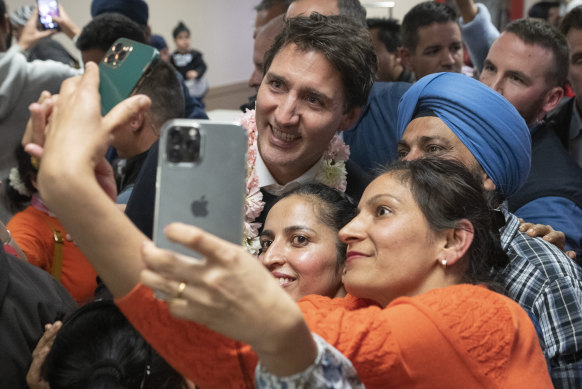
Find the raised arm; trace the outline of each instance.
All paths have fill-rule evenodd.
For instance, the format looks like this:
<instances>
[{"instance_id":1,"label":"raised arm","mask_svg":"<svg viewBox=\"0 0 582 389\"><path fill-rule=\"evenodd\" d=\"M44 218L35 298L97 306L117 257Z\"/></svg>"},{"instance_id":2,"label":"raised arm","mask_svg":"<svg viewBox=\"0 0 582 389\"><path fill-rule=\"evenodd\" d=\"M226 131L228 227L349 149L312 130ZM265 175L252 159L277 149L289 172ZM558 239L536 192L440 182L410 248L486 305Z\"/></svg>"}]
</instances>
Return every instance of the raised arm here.
<instances>
[{"instance_id":1,"label":"raised arm","mask_svg":"<svg viewBox=\"0 0 582 389\"><path fill-rule=\"evenodd\" d=\"M150 100L144 96L135 96L121 103L104 118L100 113L100 97L98 91L99 78L97 65L89 63L83 76L67 80L63 83L59 97L52 110L46 133L46 139L38 178L39 190L44 200L75 239L81 249L112 292L117 297L123 296L137 284L142 265L139 249L146 237L138 231L127 217L118 211L114 203L103 187L112 187L112 177L104 156L115 128L130 119L132 115L149 108ZM39 154L39 148L29 145L26 150Z\"/></svg>"},{"instance_id":2,"label":"raised arm","mask_svg":"<svg viewBox=\"0 0 582 389\"><path fill-rule=\"evenodd\" d=\"M41 40L56 33L58 30L39 30L37 26L38 16L38 7L36 7L24 27L21 35L18 41L19 46L23 50L29 50ZM60 15L54 17L55 21L59 23L60 29L65 34L71 39L72 39L81 32L80 28L72 21L60 4L59 9Z\"/></svg>"},{"instance_id":3,"label":"raised arm","mask_svg":"<svg viewBox=\"0 0 582 389\"><path fill-rule=\"evenodd\" d=\"M478 9L474 1L475 0L456 0L457 7L459 8L460 15L465 23L471 22L474 19L478 12Z\"/></svg>"},{"instance_id":4,"label":"raised arm","mask_svg":"<svg viewBox=\"0 0 582 389\"><path fill-rule=\"evenodd\" d=\"M486 6L482 4L477 4L472 0L455 0L461 14L460 25L463 39L469 52L473 65L477 68L479 72L481 71L491 45L499 35L499 31L493 24L491 20L491 16Z\"/></svg>"}]
</instances>

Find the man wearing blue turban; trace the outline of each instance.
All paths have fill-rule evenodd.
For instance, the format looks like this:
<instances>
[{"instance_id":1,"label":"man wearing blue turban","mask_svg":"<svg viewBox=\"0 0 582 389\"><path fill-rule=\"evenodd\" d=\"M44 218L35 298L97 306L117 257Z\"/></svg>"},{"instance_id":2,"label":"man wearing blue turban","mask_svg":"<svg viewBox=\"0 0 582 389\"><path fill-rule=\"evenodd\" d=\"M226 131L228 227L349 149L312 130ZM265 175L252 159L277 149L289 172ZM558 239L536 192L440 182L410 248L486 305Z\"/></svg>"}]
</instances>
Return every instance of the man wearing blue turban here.
<instances>
[{"instance_id":1,"label":"man wearing blue turban","mask_svg":"<svg viewBox=\"0 0 582 389\"><path fill-rule=\"evenodd\" d=\"M531 141L528 127L516 109L503 97L478 81L457 73L437 73L425 77L406 93L401 100L398 110L397 132L400 140L403 136L407 125L417 116L432 116L438 118L449 128L471 153L495 186L504 199L516 192L525 182L529 174L531 161ZM404 147L399 146L399 155Z\"/></svg>"},{"instance_id":2,"label":"man wearing blue turban","mask_svg":"<svg viewBox=\"0 0 582 389\"><path fill-rule=\"evenodd\" d=\"M579 353L578 345L582 345L582 271L573 261L557 248L544 240L530 237L525 233L519 231L519 220L501 202L518 191L528 178L531 160L531 143L529 130L524 120L515 108L501 95L477 80L455 73L438 73L424 77L410 88L403 96L399 105L397 129L400 139L398 152L401 159L415 159L429 154L459 160L483 179L484 188L495 193L495 206L503 213L505 224L499 229L502 246L510 259L508 267L498 275L498 281L503 284L508 295L520 304L540 325L540 343L547 359L551 364L551 373L554 383L560 383L565 375L579 386L582 363L575 358Z\"/></svg>"}]
</instances>

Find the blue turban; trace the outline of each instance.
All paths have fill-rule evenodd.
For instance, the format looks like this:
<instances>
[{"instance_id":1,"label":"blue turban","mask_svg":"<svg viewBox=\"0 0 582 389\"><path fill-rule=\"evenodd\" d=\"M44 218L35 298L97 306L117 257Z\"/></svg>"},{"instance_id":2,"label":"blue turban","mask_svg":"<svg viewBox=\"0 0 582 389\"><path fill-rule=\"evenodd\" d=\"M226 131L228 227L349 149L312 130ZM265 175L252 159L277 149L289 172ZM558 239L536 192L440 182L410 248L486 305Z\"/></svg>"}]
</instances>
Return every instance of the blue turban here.
<instances>
[{"instance_id":1,"label":"blue turban","mask_svg":"<svg viewBox=\"0 0 582 389\"><path fill-rule=\"evenodd\" d=\"M531 135L525 122L516 109L501 95L477 80L458 73L436 73L424 77L416 83L402 96L398 109L397 132L400 140L407 126L419 110L430 110L445 123L469 150L486 173L492 180L501 196L506 198L518 191L528 178L531 162Z\"/></svg>"},{"instance_id":2,"label":"blue turban","mask_svg":"<svg viewBox=\"0 0 582 389\"><path fill-rule=\"evenodd\" d=\"M143 0L93 0L91 6L91 14L92 18L104 13L120 13L131 19L138 24L145 27L148 24L149 10L147 3Z\"/></svg>"}]
</instances>

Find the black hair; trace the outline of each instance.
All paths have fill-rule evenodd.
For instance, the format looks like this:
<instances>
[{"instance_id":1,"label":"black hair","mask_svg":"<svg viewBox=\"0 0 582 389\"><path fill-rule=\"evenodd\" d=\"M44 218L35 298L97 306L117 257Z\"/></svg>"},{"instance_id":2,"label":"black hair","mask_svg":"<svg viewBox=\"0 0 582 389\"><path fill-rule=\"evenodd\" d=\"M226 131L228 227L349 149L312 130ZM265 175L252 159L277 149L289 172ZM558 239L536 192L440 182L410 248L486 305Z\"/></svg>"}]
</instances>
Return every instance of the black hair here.
<instances>
[{"instance_id":1,"label":"black hair","mask_svg":"<svg viewBox=\"0 0 582 389\"><path fill-rule=\"evenodd\" d=\"M336 2L339 14L340 15L350 18L354 21L364 26L366 25L366 15L367 13L365 7L362 6L359 0L336 0ZM298 0L293 0L292 3Z\"/></svg>"},{"instance_id":2,"label":"black hair","mask_svg":"<svg viewBox=\"0 0 582 389\"><path fill-rule=\"evenodd\" d=\"M553 66L547 71L545 76L547 85L551 87L564 85L567 79L569 67L569 50L567 41L564 35L559 32L558 29L543 20L532 18L525 18L516 20L508 24L505 29L506 33L512 33L522 40L525 44L532 45L537 45L549 50L553 53Z\"/></svg>"},{"instance_id":3,"label":"black hair","mask_svg":"<svg viewBox=\"0 0 582 389\"><path fill-rule=\"evenodd\" d=\"M38 190L33 186L32 181L36 178L37 170L32 164L31 157L24 149L22 145L18 144L14 152L14 155L17 162L17 166L11 170L10 176L3 181L4 193L4 201L7 207L14 213L21 211L30 203L33 194Z\"/></svg>"},{"instance_id":4,"label":"black hair","mask_svg":"<svg viewBox=\"0 0 582 389\"><path fill-rule=\"evenodd\" d=\"M87 304L73 313L63 324L56 337L53 345L42 368L42 375L49 384L51 389L113 389L117 388L132 389L180 389L184 379L164 361L148 344L145 340L132 326L111 300L101 300Z\"/></svg>"},{"instance_id":5,"label":"black hair","mask_svg":"<svg viewBox=\"0 0 582 389\"><path fill-rule=\"evenodd\" d=\"M283 30L276 38L274 43L265 55L264 74L267 73L274 58L279 51L291 44L296 45L298 49L305 52L314 51L321 53L340 73L344 90L345 102L344 110L347 112L354 108L361 107L365 105L376 74L377 62L371 38L367 29L346 16L325 16L315 12L307 17L296 17L287 19Z\"/></svg>"},{"instance_id":6,"label":"black hair","mask_svg":"<svg viewBox=\"0 0 582 389\"><path fill-rule=\"evenodd\" d=\"M159 58L151 62L149 68L142 80L136 88L134 93L147 95L151 99L152 103L149 112L158 130L167 120L184 117L185 107L183 92L182 87L176 75L176 72L172 65Z\"/></svg>"},{"instance_id":7,"label":"black hair","mask_svg":"<svg viewBox=\"0 0 582 389\"><path fill-rule=\"evenodd\" d=\"M556 1L541 1L533 5L532 5L528 11L528 17L542 19L548 21L549 11L552 8L560 7L560 3Z\"/></svg>"},{"instance_id":8,"label":"black hair","mask_svg":"<svg viewBox=\"0 0 582 389\"><path fill-rule=\"evenodd\" d=\"M145 44L147 43L143 28L131 19L119 13L105 13L97 16L86 25L82 30L76 42L76 47L81 51L85 51L93 49L98 49L106 52L116 40L123 37Z\"/></svg>"},{"instance_id":9,"label":"black hair","mask_svg":"<svg viewBox=\"0 0 582 389\"><path fill-rule=\"evenodd\" d=\"M190 34L190 31L186 25L181 21L180 21L173 30L172 34L174 39L182 32L187 32L189 37Z\"/></svg>"},{"instance_id":10,"label":"black hair","mask_svg":"<svg viewBox=\"0 0 582 389\"><path fill-rule=\"evenodd\" d=\"M445 4L432 1L425 1L414 6L403 18L401 30L402 44L410 50L414 51L418 43L418 33L419 29L435 23L443 24L451 22L457 23L457 15L454 9Z\"/></svg>"},{"instance_id":11,"label":"black hair","mask_svg":"<svg viewBox=\"0 0 582 389\"><path fill-rule=\"evenodd\" d=\"M317 216L322 223L337 232L353 219L357 213L357 207L353 200L346 194L337 190L320 183L308 183L300 186L286 193L277 200L273 205L286 198L293 196L298 196L310 200L313 204L317 212ZM336 269L345 263L347 245L340 240L338 235L336 241L337 258Z\"/></svg>"},{"instance_id":12,"label":"black hair","mask_svg":"<svg viewBox=\"0 0 582 389\"><path fill-rule=\"evenodd\" d=\"M398 21L394 19L378 18L371 18L367 20L367 26L369 30L374 29L378 29L378 39L383 43L386 48L388 52L392 53L396 52L398 48L402 46L400 30L402 29Z\"/></svg>"},{"instance_id":13,"label":"black hair","mask_svg":"<svg viewBox=\"0 0 582 389\"><path fill-rule=\"evenodd\" d=\"M261 1L258 5L254 7L254 10L257 11L267 10L273 7L278 6L282 6L285 11L289 6L291 4L292 0L261 0Z\"/></svg>"},{"instance_id":14,"label":"black hair","mask_svg":"<svg viewBox=\"0 0 582 389\"><path fill-rule=\"evenodd\" d=\"M386 167L385 173L389 173L408 186L416 203L419 207L433 230L440 231L457 228L460 221L465 218L472 224L474 231L473 240L466 254L467 260L465 273L462 282L476 284L483 283L495 289L500 289L493 279L493 275L505 268L510 261L500 245L498 211L490 211L481 180L459 162L442 158L432 158L428 157L410 161L398 161Z\"/></svg>"},{"instance_id":15,"label":"black hair","mask_svg":"<svg viewBox=\"0 0 582 389\"><path fill-rule=\"evenodd\" d=\"M571 29L582 29L582 6L577 6L567 13L561 23L559 28L561 33L566 36Z\"/></svg>"}]
</instances>

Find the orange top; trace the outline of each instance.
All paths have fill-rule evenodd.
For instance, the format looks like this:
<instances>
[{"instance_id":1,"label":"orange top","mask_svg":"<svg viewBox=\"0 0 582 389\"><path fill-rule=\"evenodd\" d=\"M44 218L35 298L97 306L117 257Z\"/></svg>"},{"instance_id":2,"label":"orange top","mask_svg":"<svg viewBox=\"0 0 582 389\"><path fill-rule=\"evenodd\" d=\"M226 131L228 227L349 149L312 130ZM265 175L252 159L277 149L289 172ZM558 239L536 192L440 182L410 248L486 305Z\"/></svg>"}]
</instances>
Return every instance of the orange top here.
<instances>
[{"instance_id":1,"label":"orange top","mask_svg":"<svg viewBox=\"0 0 582 389\"><path fill-rule=\"evenodd\" d=\"M53 229L60 231L64 239L66 232L59 220L32 206L28 206L25 210L14 215L7 226L13 238L18 244L25 254L30 263L50 273L52 268L54 253L54 236ZM61 283L78 303L82 304L93 299L97 284L96 280L97 274L93 268L75 244L65 239L63 246L62 257L63 255Z\"/></svg>"},{"instance_id":2,"label":"orange top","mask_svg":"<svg viewBox=\"0 0 582 389\"><path fill-rule=\"evenodd\" d=\"M331 299L319 296L308 296L298 303L311 330L321 336L351 360L363 383L369 388L510 388L525 387L529 389L553 388L535 330L528 316L517 303L484 287L469 285L457 285L431 291L420 296L399 298L383 309L368 301L351 297ZM203 388L237 388L252 387L257 358L248 345L238 343L197 324L173 318L169 313L166 303L155 299L150 289L139 284L129 295L115 301L132 323L162 356L182 374Z\"/></svg>"}]
</instances>

